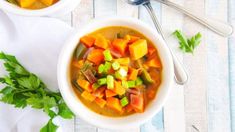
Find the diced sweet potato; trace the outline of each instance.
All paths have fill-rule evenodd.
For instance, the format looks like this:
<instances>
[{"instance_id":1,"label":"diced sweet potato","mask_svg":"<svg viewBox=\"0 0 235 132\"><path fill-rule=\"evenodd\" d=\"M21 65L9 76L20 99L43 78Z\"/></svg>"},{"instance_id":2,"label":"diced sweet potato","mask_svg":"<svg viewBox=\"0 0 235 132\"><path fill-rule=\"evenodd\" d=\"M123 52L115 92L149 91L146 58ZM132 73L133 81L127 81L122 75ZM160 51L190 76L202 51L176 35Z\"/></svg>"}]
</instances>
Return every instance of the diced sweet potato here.
<instances>
[{"instance_id":1,"label":"diced sweet potato","mask_svg":"<svg viewBox=\"0 0 235 132\"><path fill-rule=\"evenodd\" d=\"M83 98L87 100L92 102L93 101L94 101L96 97L90 93L86 91L84 91L81 95Z\"/></svg>"},{"instance_id":2,"label":"diced sweet potato","mask_svg":"<svg viewBox=\"0 0 235 132\"><path fill-rule=\"evenodd\" d=\"M143 112L144 110L144 101L143 94L137 95L131 94L130 97L131 103L130 103L133 108L134 108L136 112Z\"/></svg>"},{"instance_id":3,"label":"diced sweet potato","mask_svg":"<svg viewBox=\"0 0 235 132\"><path fill-rule=\"evenodd\" d=\"M105 92L106 98L116 96L118 94L116 93L112 90L107 89L106 91L105 89Z\"/></svg>"},{"instance_id":4,"label":"diced sweet potato","mask_svg":"<svg viewBox=\"0 0 235 132\"><path fill-rule=\"evenodd\" d=\"M148 50L148 54L151 55L157 50L153 47L149 47Z\"/></svg>"},{"instance_id":5,"label":"diced sweet potato","mask_svg":"<svg viewBox=\"0 0 235 132\"><path fill-rule=\"evenodd\" d=\"M95 101L98 105L102 108L105 106L106 102L104 99L100 98L96 98Z\"/></svg>"},{"instance_id":6,"label":"diced sweet potato","mask_svg":"<svg viewBox=\"0 0 235 132\"><path fill-rule=\"evenodd\" d=\"M145 63L146 66L151 67L157 68L161 68L161 64L160 60L156 57L155 57L153 58L152 58L146 62Z\"/></svg>"},{"instance_id":7,"label":"diced sweet potato","mask_svg":"<svg viewBox=\"0 0 235 132\"><path fill-rule=\"evenodd\" d=\"M126 58L119 58L114 60L117 61L119 64L128 66L130 62L130 58L128 57L124 57Z\"/></svg>"},{"instance_id":8,"label":"diced sweet potato","mask_svg":"<svg viewBox=\"0 0 235 132\"><path fill-rule=\"evenodd\" d=\"M20 7L24 8L29 7L35 3L37 1L35 0L18 0Z\"/></svg>"},{"instance_id":9,"label":"diced sweet potato","mask_svg":"<svg viewBox=\"0 0 235 132\"><path fill-rule=\"evenodd\" d=\"M99 65L103 60L104 62L104 58L103 51L105 50L99 49L95 49L91 51L89 55L88 53L87 59L92 62L96 64L97 65Z\"/></svg>"},{"instance_id":10,"label":"diced sweet potato","mask_svg":"<svg viewBox=\"0 0 235 132\"><path fill-rule=\"evenodd\" d=\"M82 79L78 79L77 82L78 85L85 90L89 92L92 92L92 89L90 83L87 81Z\"/></svg>"},{"instance_id":11,"label":"diced sweet potato","mask_svg":"<svg viewBox=\"0 0 235 132\"><path fill-rule=\"evenodd\" d=\"M124 39L115 39L112 43L113 47L119 51L122 55L124 55L127 49L127 43L128 41Z\"/></svg>"},{"instance_id":12,"label":"diced sweet potato","mask_svg":"<svg viewBox=\"0 0 235 132\"><path fill-rule=\"evenodd\" d=\"M129 48L131 59L135 60L139 59L148 53L147 42L146 40L142 39L135 41L134 43L129 46Z\"/></svg>"},{"instance_id":13,"label":"diced sweet potato","mask_svg":"<svg viewBox=\"0 0 235 132\"><path fill-rule=\"evenodd\" d=\"M92 36L83 36L80 40L86 47L90 47L94 45L95 41L95 38Z\"/></svg>"},{"instance_id":14,"label":"diced sweet potato","mask_svg":"<svg viewBox=\"0 0 235 132\"><path fill-rule=\"evenodd\" d=\"M109 40L106 39L103 35L99 34L95 36L96 40L95 39L95 44L94 45L100 48L107 49L109 46L109 42L110 44Z\"/></svg>"},{"instance_id":15,"label":"diced sweet potato","mask_svg":"<svg viewBox=\"0 0 235 132\"><path fill-rule=\"evenodd\" d=\"M109 97L108 99L107 97L107 106L110 108L119 112L122 112L122 107L120 103L119 99L113 97Z\"/></svg>"},{"instance_id":16,"label":"diced sweet potato","mask_svg":"<svg viewBox=\"0 0 235 132\"><path fill-rule=\"evenodd\" d=\"M140 39L140 37L130 35L126 35L124 38L129 41L128 42L128 43L132 43Z\"/></svg>"},{"instance_id":17,"label":"diced sweet potato","mask_svg":"<svg viewBox=\"0 0 235 132\"><path fill-rule=\"evenodd\" d=\"M115 81L114 83L114 87L113 91L119 95L121 95L125 94L126 91L124 87L122 87L122 85L120 81Z\"/></svg>"},{"instance_id":18,"label":"diced sweet potato","mask_svg":"<svg viewBox=\"0 0 235 132\"><path fill-rule=\"evenodd\" d=\"M129 68L128 75L128 79L131 80L135 81L137 78L138 74L138 70L133 68Z\"/></svg>"}]
</instances>

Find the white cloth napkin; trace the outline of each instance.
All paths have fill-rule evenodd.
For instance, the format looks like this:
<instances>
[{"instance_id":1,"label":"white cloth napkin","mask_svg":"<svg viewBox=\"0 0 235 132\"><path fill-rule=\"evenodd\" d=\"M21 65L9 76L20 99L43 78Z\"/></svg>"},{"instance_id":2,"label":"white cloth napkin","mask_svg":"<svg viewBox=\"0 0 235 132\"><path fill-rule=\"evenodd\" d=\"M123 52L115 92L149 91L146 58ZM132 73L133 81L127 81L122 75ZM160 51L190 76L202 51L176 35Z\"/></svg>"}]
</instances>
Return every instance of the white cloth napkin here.
<instances>
[{"instance_id":1,"label":"white cloth napkin","mask_svg":"<svg viewBox=\"0 0 235 132\"><path fill-rule=\"evenodd\" d=\"M15 55L22 64L30 71L36 74L47 84L48 88L55 91L58 90L57 79L56 77L57 61L60 50L66 39L74 30L68 25L64 23L59 20L53 18L37 17L29 17L17 16L0 11L0 51L10 54ZM0 132L38 132L42 126L46 124L49 119L47 115L40 110L36 110L29 108L23 109L18 109L11 106L7 104L0 103ZM73 120L64 120L57 118L53 122L60 126L59 131L68 131L72 132L74 128ZM6 74L3 67L0 62L0 76Z\"/></svg>"}]
</instances>

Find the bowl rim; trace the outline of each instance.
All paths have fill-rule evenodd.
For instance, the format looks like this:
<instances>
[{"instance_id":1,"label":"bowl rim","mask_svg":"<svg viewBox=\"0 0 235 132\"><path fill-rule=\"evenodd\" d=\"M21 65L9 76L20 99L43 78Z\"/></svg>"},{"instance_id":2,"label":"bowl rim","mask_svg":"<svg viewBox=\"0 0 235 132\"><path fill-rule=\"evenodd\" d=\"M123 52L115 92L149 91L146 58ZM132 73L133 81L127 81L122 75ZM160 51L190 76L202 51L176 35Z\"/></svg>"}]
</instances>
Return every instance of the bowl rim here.
<instances>
[{"instance_id":1,"label":"bowl rim","mask_svg":"<svg viewBox=\"0 0 235 132\"><path fill-rule=\"evenodd\" d=\"M77 32L67 41L61 51L57 67L57 75L59 87L63 98L70 109L83 120L93 125L98 127L111 129L115 130L122 129L133 128L140 125L144 123L150 119L161 110L167 99L169 95L171 86L172 82L173 84L174 77L173 73L174 71L173 67L173 63L170 52L161 36L154 30L146 24L139 20L134 18L124 17L108 17L110 18L102 17L104 18L93 19L92 21ZM80 38L84 35L94 31L98 29L111 26L106 26L101 24L106 24L110 22L113 23L118 22L112 25L114 26L121 26L117 24L119 22L128 23L134 24L142 27L148 32L153 33L157 38L159 42L160 40L161 49L163 49L162 53L165 53L166 57L164 61L167 65L165 66L169 69L163 71L168 71L166 75L165 74L162 76L167 76L168 80L162 82L164 86L163 94L158 102L157 106L151 104L151 110L147 113L140 116L142 114L135 114L128 116L117 118L103 116L96 113L91 110L85 106L80 101L76 96L74 91L71 91L71 84L68 78L68 74L69 64L63 65L67 62L71 62L71 55L74 51L76 47L71 48L72 46L76 46ZM129 118L131 117L128 123L124 123L120 124L121 120ZM95 25L100 28L94 29L90 29L90 25ZM83 110L79 110L81 109L90 111L83 114L79 113ZM89 113L94 119L93 120L88 117L87 117ZM141 118L141 120L132 120L136 118ZM65 53L70 50L70 55ZM73 106L77 103L80 106ZM130 28L134 29L139 31L131 26ZM147 35L143 34L144 35L149 39ZM157 108L154 111L153 108ZM156 48L159 50L159 47ZM155 97L155 99L159 97ZM80 109L76 109L76 107ZM155 103L156 105L156 100Z\"/></svg>"},{"instance_id":2,"label":"bowl rim","mask_svg":"<svg viewBox=\"0 0 235 132\"><path fill-rule=\"evenodd\" d=\"M45 8L33 10L21 8L15 5L10 3L5 0L0 0L0 9L4 9L3 10L17 15L30 16L45 16L58 15L53 13L60 11L70 4L71 8L66 10L72 11L76 6L76 5L80 3L81 0L60 0L54 4ZM71 4L72 3L74 4Z\"/></svg>"}]
</instances>

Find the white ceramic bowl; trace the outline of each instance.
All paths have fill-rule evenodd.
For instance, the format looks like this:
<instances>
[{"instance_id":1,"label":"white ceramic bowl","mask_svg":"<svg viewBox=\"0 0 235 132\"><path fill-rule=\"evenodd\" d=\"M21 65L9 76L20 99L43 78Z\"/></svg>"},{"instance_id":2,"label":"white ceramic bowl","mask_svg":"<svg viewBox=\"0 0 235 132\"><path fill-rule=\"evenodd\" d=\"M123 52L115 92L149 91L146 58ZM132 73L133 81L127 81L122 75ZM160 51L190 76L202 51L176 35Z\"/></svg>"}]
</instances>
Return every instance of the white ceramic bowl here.
<instances>
[{"instance_id":1,"label":"white ceramic bowl","mask_svg":"<svg viewBox=\"0 0 235 132\"><path fill-rule=\"evenodd\" d=\"M173 65L171 56L163 40L157 32L139 20L135 19L127 18L119 18L115 17L113 18L107 18L103 19L95 20L81 29L69 39L63 48L60 55L58 65L58 80L60 91L66 103L73 112L78 116L87 122L91 124L102 128L115 129L124 129L136 127L150 119L157 113L160 111L168 96L173 80ZM136 30L142 33L156 45L162 62L163 68L162 75L162 82L156 97L147 107L144 113L139 113L124 117L120 117L116 118L104 116L98 114L92 111L83 104L76 95L73 90L70 82L69 75L69 70L70 66L71 58L80 38L85 35L96 30L108 26L123 26L131 28Z\"/></svg>"},{"instance_id":2,"label":"white ceramic bowl","mask_svg":"<svg viewBox=\"0 0 235 132\"><path fill-rule=\"evenodd\" d=\"M0 9L4 9L3 10L14 14L26 16L56 16L68 13L72 11L80 2L82 0L60 0L56 3L53 5L46 8L36 10L32 10L21 8L8 2L5 0L0 0Z\"/></svg>"}]
</instances>

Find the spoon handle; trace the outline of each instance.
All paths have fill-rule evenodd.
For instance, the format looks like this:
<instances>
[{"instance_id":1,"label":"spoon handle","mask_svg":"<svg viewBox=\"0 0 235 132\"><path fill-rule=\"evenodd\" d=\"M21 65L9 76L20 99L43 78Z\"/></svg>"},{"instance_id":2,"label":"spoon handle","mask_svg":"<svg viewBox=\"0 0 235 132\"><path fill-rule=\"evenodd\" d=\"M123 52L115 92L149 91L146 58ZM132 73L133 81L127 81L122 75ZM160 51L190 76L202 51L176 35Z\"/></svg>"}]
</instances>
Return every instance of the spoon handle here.
<instances>
[{"instance_id":1,"label":"spoon handle","mask_svg":"<svg viewBox=\"0 0 235 132\"><path fill-rule=\"evenodd\" d=\"M174 55L172 51L168 45L166 45L168 48L172 56L174 65L175 80L178 84L182 85L186 83L188 79L188 76L184 68L183 67L183 66L179 61L175 55ZM148 2L143 4L149 13L157 30L160 34L165 42L166 42L165 38L163 34L161 26L157 19L157 18L153 10L150 2Z\"/></svg>"},{"instance_id":2,"label":"spoon handle","mask_svg":"<svg viewBox=\"0 0 235 132\"><path fill-rule=\"evenodd\" d=\"M167 0L154 0L157 1L175 9L183 13L189 17L195 20L203 25L207 27L211 30L220 35L224 37L226 37L230 36L233 32L233 28L229 23L223 22L209 18L203 17L205 16L200 16L195 14L190 11L179 5L174 3Z\"/></svg>"}]
</instances>

